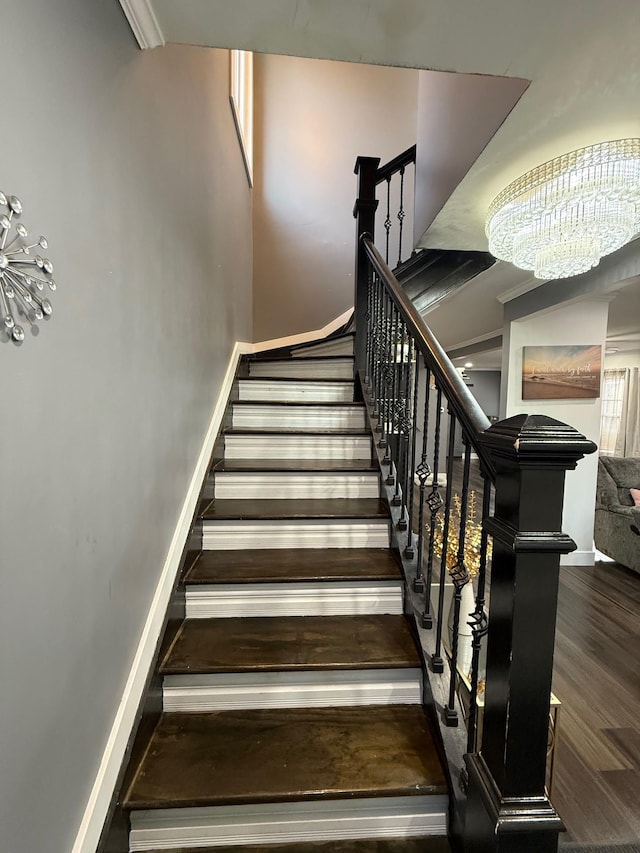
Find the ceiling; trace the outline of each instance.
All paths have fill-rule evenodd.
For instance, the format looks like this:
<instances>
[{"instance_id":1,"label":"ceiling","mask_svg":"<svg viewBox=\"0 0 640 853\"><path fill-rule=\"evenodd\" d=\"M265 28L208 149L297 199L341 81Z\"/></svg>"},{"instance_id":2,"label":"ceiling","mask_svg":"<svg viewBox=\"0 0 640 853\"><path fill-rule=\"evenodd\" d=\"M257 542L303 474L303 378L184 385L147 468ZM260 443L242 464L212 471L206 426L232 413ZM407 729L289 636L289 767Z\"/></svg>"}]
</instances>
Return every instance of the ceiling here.
<instances>
[{"instance_id":1,"label":"ceiling","mask_svg":"<svg viewBox=\"0 0 640 853\"><path fill-rule=\"evenodd\" d=\"M119 0L141 46L150 47L169 42L247 49L261 52L518 78L531 83L487 144L459 182L419 242L425 247L487 251L483 220L491 200L509 182L527 170L569 150L604 140L640 135L640 2L633 0L486 0L482 3L456 0L233 0ZM539 284L527 273L500 262L445 301L426 319L448 349L483 337L490 338L502 327L502 300ZM609 336L632 341L640 326L640 282L629 280L611 305ZM466 135L486 135L486 129L471 121ZM443 134L449 132L450 123L442 122Z\"/></svg>"}]
</instances>

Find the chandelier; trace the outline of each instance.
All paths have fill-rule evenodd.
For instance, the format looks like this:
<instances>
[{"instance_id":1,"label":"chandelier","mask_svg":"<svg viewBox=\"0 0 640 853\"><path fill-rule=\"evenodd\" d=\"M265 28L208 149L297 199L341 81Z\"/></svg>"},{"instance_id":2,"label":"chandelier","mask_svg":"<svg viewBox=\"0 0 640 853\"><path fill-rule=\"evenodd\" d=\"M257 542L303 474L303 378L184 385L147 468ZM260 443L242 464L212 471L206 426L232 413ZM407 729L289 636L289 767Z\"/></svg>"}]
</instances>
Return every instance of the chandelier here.
<instances>
[{"instance_id":1,"label":"chandelier","mask_svg":"<svg viewBox=\"0 0 640 853\"><path fill-rule=\"evenodd\" d=\"M499 259L508 261L521 268L533 271L536 278L545 279L565 278L583 273L596 266L601 258L615 251L635 237L640 231L640 139L631 138L600 143L579 149L551 160L525 174L507 186L493 201L487 214L486 229L490 252Z\"/></svg>"}]
</instances>

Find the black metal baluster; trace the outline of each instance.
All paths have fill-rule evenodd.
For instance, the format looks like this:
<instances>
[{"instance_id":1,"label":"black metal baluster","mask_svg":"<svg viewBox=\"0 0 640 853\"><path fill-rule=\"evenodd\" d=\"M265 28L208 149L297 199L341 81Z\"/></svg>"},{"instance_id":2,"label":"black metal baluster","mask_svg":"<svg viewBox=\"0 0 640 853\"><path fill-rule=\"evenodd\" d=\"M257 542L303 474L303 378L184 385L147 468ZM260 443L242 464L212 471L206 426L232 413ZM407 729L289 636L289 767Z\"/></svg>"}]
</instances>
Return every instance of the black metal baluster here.
<instances>
[{"instance_id":1,"label":"black metal baluster","mask_svg":"<svg viewBox=\"0 0 640 853\"><path fill-rule=\"evenodd\" d=\"M412 423L410 391L412 368L412 350L411 341L405 321L402 319L400 336L399 340L400 352L399 382L400 388L398 415L399 451L398 455L399 463L399 478L401 486L401 500L402 512L398 526L400 530L408 529L408 503L409 487L408 478L409 442Z\"/></svg>"},{"instance_id":2,"label":"black metal baluster","mask_svg":"<svg viewBox=\"0 0 640 853\"><path fill-rule=\"evenodd\" d=\"M367 297L367 305L365 317L366 325L366 340L365 349L366 353L365 362L365 372L364 383L367 390L371 389L372 375L373 323L374 278L370 266L368 266Z\"/></svg>"},{"instance_id":3,"label":"black metal baluster","mask_svg":"<svg viewBox=\"0 0 640 853\"><path fill-rule=\"evenodd\" d=\"M380 438L378 444L380 448L387 448L386 427L385 423L386 417L386 403L385 398L386 392L387 360L388 356L387 349L387 332L388 306L389 300L383 283L381 286L381 300L380 349L379 374L378 409L378 423L376 429L380 434Z\"/></svg>"},{"instance_id":4,"label":"black metal baluster","mask_svg":"<svg viewBox=\"0 0 640 853\"><path fill-rule=\"evenodd\" d=\"M415 552L413 545L413 515L415 508L415 482L416 460L417 418L421 355L418 351L412 337L411 339L412 353L415 359L415 368L413 372L413 391L411 412L412 416L411 441L411 457L408 485L409 490L407 503L408 519L407 537L404 555L407 559L413 559ZM414 588L422 569L418 563L417 570L417 576L414 580ZM418 541L420 541L421 531L418 525ZM420 586L415 591L421 591Z\"/></svg>"},{"instance_id":5,"label":"black metal baluster","mask_svg":"<svg viewBox=\"0 0 640 853\"><path fill-rule=\"evenodd\" d=\"M477 701L479 686L479 665L482 641L488 630L488 622L485 610L485 596L489 538L484 526L484 520L489 517L490 512L492 484L488 477L484 474L484 483L482 507L482 527L477 585L476 606L470 622L473 637L472 642L471 686L468 725L467 753L475 752L478 748L478 724Z\"/></svg>"},{"instance_id":6,"label":"black metal baluster","mask_svg":"<svg viewBox=\"0 0 640 853\"><path fill-rule=\"evenodd\" d=\"M439 386L437 391L435 421L434 440L433 468L431 490L426 500L430 513L428 550L427 555L427 569L425 581L425 607L422 617L422 626L426 628L433 628L433 616L431 612L431 588L433 577L434 542L437 518L437 514L441 509L444 502L439 490L439 462L442 408L442 393ZM423 518L421 518L421 526L423 523Z\"/></svg>"},{"instance_id":7,"label":"black metal baluster","mask_svg":"<svg viewBox=\"0 0 640 853\"><path fill-rule=\"evenodd\" d=\"M415 468L415 473L418 478L419 484L418 544L416 577L413 584L415 592L423 592L424 586L422 567L422 561L424 537L424 529L423 525L424 515L425 488L427 480L431 473L430 467L427 461L428 442L430 386L432 374L425 360L425 400L424 405L421 456L420 462Z\"/></svg>"},{"instance_id":8,"label":"black metal baluster","mask_svg":"<svg viewBox=\"0 0 640 853\"><path fill-rule=\"evenodd\" d=\"M373 348L374 352L373 377L373 417L379 420L380 412L380 378L381 356L382 302L382 283L380 278L376 275L375 279L374 308L374 344Z\"/></svg>"},{"instance_id":9,"label":"black metal baluster","mask_svg":"<svg viewBox=\"0 0 640 853\"><path fill-rule=\"evenodd\" d=\"M464 458L462 492L459 505L458 546L455 565L449 571L455 589L454 602L454 610L451 641L451 658L450 681L448 703L444 710L444 721L449 726L458 726L458 715L455 705L455 696L458 674L459 633L461 613L462 590L471 580L465 561L465 547L467 531L467 518L469 502L469 484L471 447L467 438L463 433L464 451ZM471 613L461 615L466 619L471 617Z\"/></svg>"},{"instance_id":10,"label":"black metal baluster","mask_svg":"<svg viewBox=\"0 0 640 853\"><path fill-rule=\"evenodd\" d=\"M385 288L383 295L385 305L384 308L383 347L381 395L382 432L379 446L385 449L384 463L391 466L391 449L390 419L393 375L392 363L393 343L392 331L393 327L394 307L391 298ZM387 484L391 477L391 467L390 468Z\"/></svg>"},{"instance_id":11,"label":"black metal baluster","mask_svg":"<svg viewBox=\"0 0 640 853\"><path fill-rule=\"evenodd\" d=\"M396 417L398 382L397 344L399 324L399 313L395 303L391 300L392 314L390 329L390 357L389 361L390 369L390 395L388 409L389 453L393 468L389 473L387 484L395 486L394 495L392 499L392 505L398 505L398 449L399 443L396 422Z\"/></svg>"},{"instance_id":12,"label":"black metal baluster","mask_svg":"<svg viewBox=\"0 0 640 853\"><path fill-rule=\"evenodd\" d=\"M450 407L448 411L450 419L447 454L447 476L445 506L441 545L441 551L436 637L436 645L431 661L432 670L437 673L444 673L444 662L442 656L442 638L445 584L448 575L447 560L449 529L451 514L451 508L453 492L453 471L456 419Z\"/></svg>"},{"instance_id":13,"label":"black metal baluster","mask_svg":"<svg viewBox=\"0 0 640 853\"><path fill-rule=\"evenodd\" d=\"M398 265L400 265L402 261L402 249L403 227L403 223L405 218L404 203L404 183L405 167L403 166L400 170L400 204L397 216L399 223L399 233L398 256Z\"/></svg>"},{"instance_id":14,"label":"black metal baluster","mask_svg":"<svg viewBox=\"0 0 640 853\"><path fill-rule=\"evenodd\" d=\"M387 188L387 193L386 216L384 223L384 227L386 232L386 237L385 260L388 265L389 261L389 254L390 232L392 225L392 221L390 217L390 199L391 175L389 175L386 180Z\"/></svg>"},{"instance_id":15,"label":"black metal baluster","mask_svg":"<svg viewBox=\"0 0 640 853\"><path fill-rule=\"evenodd\" d=\"M395 506L402 506L401 486L402 468L403 422L402 411L403 404L401 396L402 390L402 372L403 368L402 353L402 325L399 314L396 308L396 321L394 327L394 354L393 365L394 369L393 382L393 401L391 415L393 425L394 447L395 491L391 502ZM399 526L402 530L402 514Z\"/></svg>"}]
</instances>

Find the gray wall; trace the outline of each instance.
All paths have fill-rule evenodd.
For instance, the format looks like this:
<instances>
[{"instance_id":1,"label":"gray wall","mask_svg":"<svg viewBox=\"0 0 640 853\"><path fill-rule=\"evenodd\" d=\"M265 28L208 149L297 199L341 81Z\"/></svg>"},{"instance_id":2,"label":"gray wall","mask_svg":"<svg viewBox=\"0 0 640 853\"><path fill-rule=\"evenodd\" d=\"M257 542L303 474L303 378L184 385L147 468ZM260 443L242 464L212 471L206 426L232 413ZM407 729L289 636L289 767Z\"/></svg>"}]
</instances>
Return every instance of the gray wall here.
<instances>
[{"instance_id":1,"label":"gray wall","mask_svg":"<svg viewBox=\"0 0 640 853\"><path fill-rule=\"evenodd\" d=\"M466 384L484 412L489 417L499 417L499 411L501 376L501 372L496 370L471 369L466 372L468 377Z\"/></svg>"},{"instance_id":2,"label":"gray wall","mask_svg":"<svg viewBox=\"0 0 640 853\"><path fill-rule=\"evenodd\" d=\"M69 853L87 800L235 340L251 335L251 199L228 103L228 53L176 46L140 53L116 0L24 0L2 5L1 38L5 85L0 153L0 188L22 198L25 224L48 237L59 283L52 320L21 347L0 342L0 472L0 847L4 853Z\"/></svg>"},{"instance_id":3,"label":"gray wall","mask_svg":"<svg viewBox=\"0 0 640 853\"><path fill-rule=\"evenodd\" d=\"M418 72L413 70L277 56L255 56L255 93L254 284L254 340L264 340L320 328L353 305L353 274L355 251L355 228L352 212L357 186L353 169L357 155L381 157L383 163L415 143ZM405 209L413 211L413 171L408 173ZM411 248L412 222L405 219L406 247Z\"/></svg>"}]
</instances>

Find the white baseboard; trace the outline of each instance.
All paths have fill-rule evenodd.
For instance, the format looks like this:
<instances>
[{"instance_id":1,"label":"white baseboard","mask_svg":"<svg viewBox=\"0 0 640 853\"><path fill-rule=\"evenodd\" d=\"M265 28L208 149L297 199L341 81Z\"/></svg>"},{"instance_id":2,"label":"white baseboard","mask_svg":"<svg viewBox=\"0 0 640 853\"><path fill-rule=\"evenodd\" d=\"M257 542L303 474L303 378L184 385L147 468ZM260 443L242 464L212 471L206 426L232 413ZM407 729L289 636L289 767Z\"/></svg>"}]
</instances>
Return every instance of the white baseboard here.
<instances>
[{"instance_id":1,"label":"white baseboard","mask_svg":"<svg viewBox=\"0 0 640 853\"><path fill-rule=\"evenodd\" d=\"M332 582L317 581L280 583L188 585L186 591L186 618L228 618L251 617L403 614L403 581L388 581Z\"/></svg>"},{"instance_id":2,"label":"white baseboard","mask_svg":"<svg viewBox=\"0 0 640 853\"><path fill-rule=\"evenodd\" d=\"M390 669L289 671L246 673L192 674L165 676L163 682L163 711L205 712L222 710L379 705L386 704L420 704L422 696L422 670L410 668Z\"/></svg>"},{"instance_id":3,"label":"white baseboard","mask_svg":"<svg viewBox=\"0 0 640 853\"><path fill-rule=\"evenodd\" d=\"M568 554L561 555L560 560L560 565L573 566L593 566L595 563L595 551L592 549L588 550L577 550Z\"/></svg>"},{"instance_id":4,"label":"white baseboard","mask_svg":"<svg viewBox=\"0 0 640 853\"><path fill-rule=\"evenodd\" d=\"M72 853L95 853L139 706L157 645L174 584L185 542L187 538L202 484L207 472L215 441L220 429L240 356L247 345L236 341L224 378L218 391L211 418L178 521L142 632L120 702L73 846Z\"/></svg>"},{"instance_id":5,"label":"white baseboard","mask_svg":"<svg viewBox=\"0 0 640 853\"><path fill-rule=\"evenodd\" d=\"M226 521L205 521L203 527L203 550L234 550L245 549L249 545L253 549L305 548L389 548L390 538L389 522L385 519L371 521L357 519L335 520L266 520L246 521L242 519Z\"/></svg>"},{"instance_id":6,"label":"white baseboard","mask_svg":"<svg viewBox=\"0 0 640 853\"><path fill-rule=\"evenodd\" d=\"M251 354L273 349L288 346L293 346L315 341L326 337L347 323L353 312L353 308L348 308L347 310L320 329L312 330L302 333L263 341L252 344Z\"/></svg>"},{"instance_id":7,"label":"white baseboard","mask_svg":"<svg viewBox=\"0 0 640 853\"><path fill-rule=\"evenodd\" d=\"M140 811L131 814L130 848L132 852L160 849L173 850L185 847L213 848L225 845L241 845L367 838L402 838L436 836L443 837L447 834L448 800L446 796L405 796L247 805Z\"/></svg>"},{"instance_id":8,"label":"white baseboard","mask_svg":"<svg viewBox=\"0 0 640 853\"><path fill-rule=\"evenodd\" d=\"M254 499L301 499L376 498L380 496L380 479L377 471L357 473L339 472L328 473L312 472L247 472L221 471L215 473L215 499L240 499L250 495Z\"/></svg>"}]
</instances>

